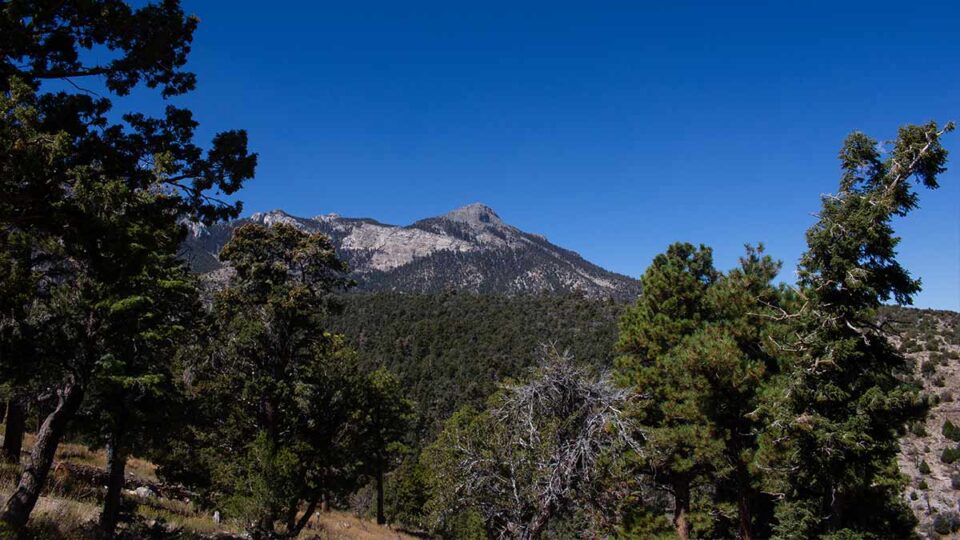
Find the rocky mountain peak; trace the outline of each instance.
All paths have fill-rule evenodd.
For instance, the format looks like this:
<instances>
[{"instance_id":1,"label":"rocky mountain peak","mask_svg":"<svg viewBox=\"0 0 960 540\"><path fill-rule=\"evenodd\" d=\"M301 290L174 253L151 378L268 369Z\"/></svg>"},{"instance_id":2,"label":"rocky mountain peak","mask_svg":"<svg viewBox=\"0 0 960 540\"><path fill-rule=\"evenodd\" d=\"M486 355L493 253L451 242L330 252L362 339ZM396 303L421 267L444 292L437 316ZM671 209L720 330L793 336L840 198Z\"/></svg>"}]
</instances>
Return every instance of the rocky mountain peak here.
<instances>
[{"instance_id":1,"label":"rocky mountain peak","mask_svg":"<svg viewBox=\"0 0 960 540\"><path fill-rule=\"evenodd\" d=\"M251 215L250 220L256 222L262 223L266 225L271 225L277 223L284 223L294 225L296 225L296 218L279 209L275 209L267 212L258 212Z\"/></svg>"},{"instance_id":2,"label":"rocky mountain peak","mask_svg":"<svg viewBox=\"0 0 960 540\"><path fill-rule=\"evenodd\" d=\"M433 292L458 289L481 293L515 294L564 293L575 292L589 296L631 298L637 294L639 284L631 278L610 272L584 260L577 254L549 243L541 236L529 234L505 223L493 209L483 203L473 203L440 216L427 218L406 226L388 225L369 218L350 218L331 213L309 218L297 217L280 210L256 213L249 218L215 225L201 234L195 231L185 245L185 256L196 271L214 274L224 266L218 259L219 251L229 239L233 229L246 221L270 225L283 222L311 232L320 232L330 237L340 257L350 265L359 290L389 290L407 292Z\"/></svg>"},{"instance_id":3,"label":"rocky mountain peak","mask_svg":"<svg viewBox=\"0 0 960 540\"><path fill-rule=\"evenodd\" d=\"M483 228L487 226L500 226L504 224L502 220L496 212L490 207L482 203L477 202L453 210L444 215L443 218L453 221L467 224L474 228Z\"/></svg>"}]
</instances>

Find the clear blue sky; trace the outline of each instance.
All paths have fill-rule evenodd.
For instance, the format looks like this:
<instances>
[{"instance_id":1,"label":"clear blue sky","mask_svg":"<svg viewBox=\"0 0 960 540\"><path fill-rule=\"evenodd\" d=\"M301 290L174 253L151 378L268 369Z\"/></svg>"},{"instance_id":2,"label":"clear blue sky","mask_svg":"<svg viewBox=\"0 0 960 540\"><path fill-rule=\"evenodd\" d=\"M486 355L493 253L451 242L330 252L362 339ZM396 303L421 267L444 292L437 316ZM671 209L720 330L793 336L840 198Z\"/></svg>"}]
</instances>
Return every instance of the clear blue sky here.
<instances>
[{"instance_id":1,"label":"clear blue sky","mask_svg":"<svg viewBox=\"0 0 960 540\"><path fill-rule=\"evenodd\" d=\"M202 18L189 67L199 75L198 92L176 101L194 108L206 139L216 130L245 127L261 160L257 177L242 194L248 212L280 208L304 217L331 212L403 224L479 200L492 206L507 222L550 239L611 270L638 277L655 254L677 239L712 245L720 268L734 266L745 242L765 242L769 252L785 261L784 279L790 280L821 194L835 191L838 174L836 154L844 135L858 128L877 138L892 138L899 124L960 118L960 2L757 2L538 2L242 2L184 0L185 8ZM943 176L941 190L922 193L921 209L896 225L903 237L901 260L925 284L917 306L960 309L960 132L947 139L955 168Z\"/></svg>"}]
</instances>

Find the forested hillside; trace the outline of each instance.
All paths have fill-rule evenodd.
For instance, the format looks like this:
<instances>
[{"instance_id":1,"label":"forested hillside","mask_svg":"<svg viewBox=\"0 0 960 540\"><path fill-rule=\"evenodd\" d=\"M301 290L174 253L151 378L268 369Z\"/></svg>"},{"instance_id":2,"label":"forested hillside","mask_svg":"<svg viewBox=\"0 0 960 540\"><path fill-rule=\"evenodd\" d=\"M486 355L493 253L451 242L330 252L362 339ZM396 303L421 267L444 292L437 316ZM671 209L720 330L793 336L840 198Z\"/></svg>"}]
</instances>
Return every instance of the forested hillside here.
<instances>
[{"instance_id":1,"label":"forested hillside","mask_svg":"<svg viewBox=\"0 0 960 540\"><path fill-rule=\"evenodd\" d=\"M356 348L362 364L369 368L386 367L398 376L410 397L418 403L418 441L428 441L443 421L464 404L480 407L504 379L524 375L537 364L539 347L544 343L553 343L560 349L568 350L578 361L600 370L612 368L618 320L626 304L622 302L591 300L579 295L504 296L451 292L432 295L415 295L395 293L349 294L342 297L344 308L341 314L331 319L331 328L344 334Z\"/></svg>"},{"instance_id":2,"label":"forested hillside","mask_svg":"<svg viewBox=\"0 0 960 540\"><path fill-rule=\"evenodd\" d=\"M417 456L422 446L434 438L443 421L465 404L480 408L503 380L523 376L539 363L539 345L546 341L570 352L576 361L600 372L613 370L619 319L631 303L593 300L578 296L501 296L451 292L433 295L386 293L344 295L344 312L332 318L331 326L349 336L366 368L386 367L397 374L417 406L417 428L406 435ZM942 459L959 443L942 433L947 420L960 427L960 410L954 405L960 383L960 313L889 306L883 309L878 318L893 343L913 362L916 375L934 404L927 421L912 428L901 441L900 467L910 479L910 488L904 495L926 531L934 531L934 522L942 529L953 516L960 497L960 460ZM410 470L402 466L399 478L391 478L389 500L396 500L394 490L410 488L397 485Z\"/></svg>"}]
</instances>

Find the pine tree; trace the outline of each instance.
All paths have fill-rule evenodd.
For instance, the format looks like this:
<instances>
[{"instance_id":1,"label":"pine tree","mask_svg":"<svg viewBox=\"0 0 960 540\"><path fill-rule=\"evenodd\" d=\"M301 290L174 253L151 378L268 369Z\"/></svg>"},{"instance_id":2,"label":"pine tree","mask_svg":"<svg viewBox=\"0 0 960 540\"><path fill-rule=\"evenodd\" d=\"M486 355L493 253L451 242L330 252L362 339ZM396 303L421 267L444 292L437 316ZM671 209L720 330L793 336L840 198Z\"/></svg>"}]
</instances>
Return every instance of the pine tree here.
<instances>
[{"instance_id":1,"label":"pine tree","mask_svg":"<svg viewBox=\"0 0 960 540\"><path fill-rule=\"evenodd\" d=\"M168 235L188 219L207 223L239 215L239 203L224 203L218 196L233 194L253 173L257 157L247 153L244 131L218 133L206 154L192 142L197 125L189 111L169 106L161 119L134 113L124 115L120 124L110 122L111 100L82 91L75 81L94 76L104 81L109 92L123 96L142 83L168 97L193 90L195 75L183 70L197 19L185 15L176 0L134 8L118 0L44 3L4 2L0 6L0 97L3 119L0 123L0 225L4 239L16 234L29 239L33 257L43 257L43 264L27 263L42 272L33 296L46 299L39 318L17 308L17 327L41 320L39 331L51 338L34 341L33 349L4 359L3 371L23 372L22 365L42 365L43 382L57 402L44 421L17 487L0 512L0 527L22 531L45 482L56 448L102 366L108 365L117 348L143 337L135 327L121 337L119 313L136 306L145 295L136 285L156 259L141 251L141 245L164 248L160 256L175 255L178 241ZM41 83L53 79L69 81L76 92L52 91ZM108 62L90 63L103 56L85 53L99 46L110 51ZM49 342L70 343L69 347L49 348Z\"/></svg>"},{"instance_id":2,"label":"pine tree","mask_svg":"<svg viewBox=\"0 0 960 540\"><path fill-rule=\"evenodd\" d=\"M694 360L680 345L699 332L713 316L707 298L708 290L720 276L713 266L712 251L704 246L697 248L690 244L677 243L670 246L666 253L657 256L641 278L642 293L636 304L625 313L621 321L618 348L624 355L617 360L618 382L643 397L627 410L639 428L645 451L637 456L639 469L673 497L673 524L677 535L684 540L690 537L693 489L706 474L714 472L723 452L722 442L715 438L709 421L696 406L698 382L685 365Z\"/></svg>"},{"instance_id":3,"label":"pine tree","mask_svg":"<svg viewBox=\"0 0 960 540\"><path fill-rule=\"evenodd\" d=\"M675 244L657 258L641 279L643 291L637 302L622 318L619 348L624 354L617 361L619 380L643 397L629 408L644 439L642 452L634 456L641 486L649 481L672 495L674 528L678 537L689 538L695 528L699 535L750 538L763 533L764 516L769 512L769 501L759 491L754 464L758 426L754 413L759 393L777 361L764 345L773 320L770 314L780 303L780 292L770 284L781 268L761 248L748 247L739 267L724 275L714 269L710 250L702 246L698 249L689 244ZM637 534L652 534L652 530L636 530Z\"/></svg>"},{"instance_id":4,"label":"pine tree","mask_svg":"<svg viewBox=\"0 0 960 540\"><path fill-rule=\"evenodd\" d=\"M906 423L924 418L925 404L916 385L911 383L907 364L875 322L878 308L886 301L908 304L921 285L896 260L897 239L891 222L917 208L918 196L912 187L914 181L930 189L938 187L937 176L943 172L947 154L939 142L942 134L953 129L952 123L941 130L934 124L901 127L897 138L885 152L876 141L859 132L848 136L840 152L842 174L839 194L824 197L818 221L807 232L808 249L801 259L797 294L800 309L783 317L796 339L780 341L781 350L790 354L779 384L767 394L764 408L768 425L763 438L763 454L769 473L765 490L779 494L775 528L776 538L906 538L912 536L915 519L900 497L902 485L895 458Z\"/></svg>"},{"instance_id":5,"label":"pine tree","mask_svg":"<svg viewBox=\"0 0 960 540\"><path fill-rule=\"evenodd\" d=\"M283 223L271 227L251 223L238 228L219 256L236 271L226 289L217 294L212 316L213 324L210 359L202 369L203 380L197 389L211 399L219 417L201 443L209 447L207 460L227 511L250 520L249 529L255 539L297 536L324 497L353 488L360 472L359 435L362 431L358 410L364 383L358 372L355 355L344 345L342 337L324 331L324 318L336 306L332 295L347 286L346 265L337 259L329 239L321 234L308 234Z\"/></svg>"},{"instance_id":6,"label":"pine tree","mask_svg":"<svg viewBox=\"0 0 960 540\"><path fill-rule=\"evenodd\" d=\"M364 441L368 447L363 454L369 457L367 467L373 474L376 490L376 511L378 524L386 524L386 518L384 512L384 474L396 458L409 451L403 440L414 420L414 403L404 397L404 390L395 376L383 367L368 374L363 390L362 402L359 406L361 430L360 439Z\"/></svg>"}]
</instances>

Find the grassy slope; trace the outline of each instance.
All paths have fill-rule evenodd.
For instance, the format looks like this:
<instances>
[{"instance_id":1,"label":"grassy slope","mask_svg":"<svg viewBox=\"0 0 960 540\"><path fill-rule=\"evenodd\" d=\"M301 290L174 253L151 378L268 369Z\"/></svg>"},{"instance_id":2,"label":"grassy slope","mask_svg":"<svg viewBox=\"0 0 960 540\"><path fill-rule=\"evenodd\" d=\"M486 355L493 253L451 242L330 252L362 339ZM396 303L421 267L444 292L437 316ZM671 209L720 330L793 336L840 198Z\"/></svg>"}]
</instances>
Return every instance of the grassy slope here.
<instances>
[{"instance_id":1,"label":"grassy slope","mask_svg":"<svg viewBox=\"0 0 960 540\"><path fill-rule=\"evenodd\" d=\"M69 539L86 538L83 531L88 530L95 524L100 512L99 496L103 492L95 486L75 486L68 489L51 478L50 488L40 500L31 518L31 531L36 539ZM140 503L137 512L148 521L161 519L172 527L181 528L184 532L201 537L215 537L219 535L239 535L242 530L240 524L229 520L219 524L215 523L211 512L201 511L188 502L158 498L142 499L128 493L124 497L135 499ZM332 540L393 540L413 538L344 512L332 511L317 514L298 538L322 538ZM81 445L62 443L57 454L57 460L104 469L106 456L102 450L93 451ZM155 464L132 457L127 469L129 475L148 482L156 482ZM14 468L8 465L0 468L0 504L8 497L16 475ZM32 445L33 437L28 433L25 442L25 454Z\"/></svg>"}]
</instances>

